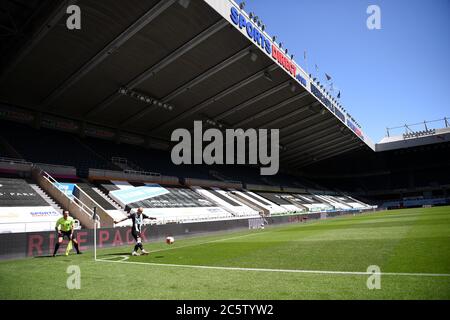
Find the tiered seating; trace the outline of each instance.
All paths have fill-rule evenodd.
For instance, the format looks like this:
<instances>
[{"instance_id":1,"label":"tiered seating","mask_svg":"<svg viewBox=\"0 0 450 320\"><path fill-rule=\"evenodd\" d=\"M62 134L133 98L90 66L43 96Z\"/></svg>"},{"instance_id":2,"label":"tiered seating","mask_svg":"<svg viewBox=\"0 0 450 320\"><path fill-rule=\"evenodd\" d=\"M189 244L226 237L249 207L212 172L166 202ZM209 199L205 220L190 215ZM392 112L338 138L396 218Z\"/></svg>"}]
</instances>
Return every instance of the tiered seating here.
<instances>
[{"instance_id":1,"label":"tiered seating","mask_svg":"<svg viewBox=\"0 0 450 320\"><path fill-rule=\"evenodd\" d=\"M240 165L230 166L208 166L176 165L172 163L169 151L150 149L124 143L118 144L114 142L90 137L81 138L74 134L42 128L37 130L29 126L1 120L2 136L24 159L31 162L75 166L78 170L78 176L86 177L89 168L114 170L124 170L111 162L113 157L119 157L129 160L130 167L149 172L155 172L168 176L176 176L182 178L190 178L216 180L223 180L210 172L218 172L220 176L233 181L241 181L247 184L309 188L318 188L317 184L304 181L286 174L280 173L276 176L265 177L260 175L260 169L256 167ZM32 136L33 142L29 141Z\"/></svg>"},{"instance_id":2,"label":"tiered seating","mask_svg":"<svg viewBox=\"0 0 450 320\"><path fill-rule=\"evenodd\" d=\"M185 177L189 177L201 179L211 179L206 169L197 166L183 165L177 166L172 163L170 155L170 152L159 150L151 149L125 144L121 144L119 145L109 141L104 141L99 139L87 138L82 141L84 143L107 159L111 159L114 157L118 157L125 158L136 165L144 171L161 173L163 175Z\"/></svg>"},{"instance_id":3,"label":"tiered seating","mask_svg":"<svg viewBox=\"0 0 450 320\"><path fill-rule=\"evenodd\" d=\"M37 130L25 125L17 124L6 121L0 121L0 125L2 129L2 136L21 154L23 158L31 162L73 166L79 169L79 175L84 176L89 168L110 169L118 169L105 159L84 146L80 140L73 135L67 133L45 129Z\"/></svg>"},{"instance_id":4,"label":"tiered seating","mask_svg":"<svg viewBox=\"0 0 450 320\"><path fill-rule=\"evenodd\" d=\"M232 197L228 191L219 188L213 187L192 187L193 190L205 197L216 203L220 206L226 210L230 212L236 217L259 217L260 215L258 211L251 208L247 206L238 199Z\"/></svg>"},{"instance_id":5,"label":"tiered seating","mask_svg":"<svg viewBox=\"0 0 450 320\"><path fill-rule=\"evenodd\" d=\"M301 212L309 210L304 206L301 203L301 201L291 194L283 193L260 192L257 193L257 194L269 200L285 209L288 212Z\"/></svg>"},{"instance_id":6,"label":"tiered seating","mask_svg":"<svg viewBox=\"0 0 450 320\"><path fill-rule=\"evenodd\" d=\"M156 184L137 183L118 181L100 181L102 190L107 190L109 196L123 207L127 211L140 207L143 207L146 214L157 218L158 222L165 222L169 221L180 222L204 220L225 219L233 218L232 214L215 203L191 189L186 187L161 186Z\"/></svg>"},{"instance_id":7,"label":"tiered seating","mask_svg":"<svg viewBox=\"0 0 450 320\"><path fill-rule=\"evenodd\" d=\"M366 209L370 206L352 197L348 196L340 195L342 196L336 196L333 198L349 206L353 209Z\"/></svg>"},{"instance_id":8,"label":"tiered seating","mask_svg":"<svg viewBox=\"0 0 450 320\"><path fill-rule=\"evenodd\" d=\"M11 178L0 178L0 233L40 231L53 230L57 219L62 215L52 207L23 179Z\"/></svg>"},{"instance_id":9,"label":"tiered seating","mask_svg":"<svg viewBox=\"0 0 450 320\"><path fill-rule=\"evenodd\" d=\"M242 202L247 206L265 215L278 214L287 212L287 210L281 206L253 192L246 190L240 190L230 189L230 194L235 198Z\"/></svg>"},{"instance_id":10,"label":"tiered seating","mask_svg":"<svg viewBox=\"0 0 450 320\"><path fill-rule=\"evenodd\" d=\"M295 196L302 204L304 206L308 209L309 212L311 212L330 211L334 209L331 205L327 203L323 200L314 195L305 193L300 194L299 192L299 194L295 194Z\"/></svg>"},{"instance_id":11,"label":"tiered seating","mask_svg":"<svg viewBox=\"0 0 450 320\"><path fill-rule=\"evenodd\" d=\"M322 211L347 210L361 208L364 204L349 199L317 194L323 188L315 182L281 173L275 176L261 176L259 167L242 165L228 166L195 166L191 165L177 166L172 163L169 151L154 150L132 145L87 137L82 139L75 134L45 129L37 130L29 126L0 120L2 131L1 140L25 159L31 162L73 166L77 168L79 177L86 177L88 168L99 169L90 179L109 179L96 184L104 193L87 183L79 181L74 181L82 191L83 196L92 204L104 209L107 215L105 221L119 220L129 211L138 207L144 207L147 214L158 217L159 222L176 221L176 222L235 218L240 217L258 217L262 215L318 212ZM127 182L109 181L115 179L121 179L145 181L157 181L165 186L140 182ZM133 168L138 171L155 172L162 175L127 173L125 168ZM110 161L115 157L127 159L126 166L115 165ZM166 176L181 177L170 179ZM223 181L229 181L224 186Z\"/></svg>"}]
</instances>

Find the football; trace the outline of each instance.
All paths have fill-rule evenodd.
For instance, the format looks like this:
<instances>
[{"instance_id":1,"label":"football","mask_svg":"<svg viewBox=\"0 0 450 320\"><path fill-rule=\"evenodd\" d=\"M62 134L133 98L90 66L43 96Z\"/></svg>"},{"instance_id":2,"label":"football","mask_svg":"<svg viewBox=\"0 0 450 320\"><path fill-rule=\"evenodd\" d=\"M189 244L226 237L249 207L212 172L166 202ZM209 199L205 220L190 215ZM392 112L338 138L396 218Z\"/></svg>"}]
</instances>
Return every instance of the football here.
<instances>
[{"instance_id":1,"label":"football","mask_svg":"<svg viewBox=\"0 0 450 320\"><path fill-rule=\"evenodd\" d=\"M166 243L170 245L174 243L174 238L172 237L167 237L166 239Z\"/></svg>"}]
</instances>

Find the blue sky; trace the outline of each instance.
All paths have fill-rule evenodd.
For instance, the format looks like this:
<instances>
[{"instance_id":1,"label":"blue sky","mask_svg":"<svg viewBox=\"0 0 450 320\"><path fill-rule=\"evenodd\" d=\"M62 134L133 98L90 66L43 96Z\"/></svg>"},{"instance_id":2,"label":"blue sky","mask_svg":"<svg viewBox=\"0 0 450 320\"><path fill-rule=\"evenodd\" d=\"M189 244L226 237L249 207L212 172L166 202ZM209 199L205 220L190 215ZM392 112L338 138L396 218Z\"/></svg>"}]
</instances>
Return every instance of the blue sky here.
<instances>
[{"instance_id":1,"label":"blue sky","mask_svg":"<svg viewBox=\"0 0 450 320\"><path fill-rule=\"evenodd\" d=\"M369 0L247 0L245 11L256 13L264 23L269 34L278 38L290 52L295 54L295 61L304 67L303 52L307 51L308 72L313 73L316 63L323 78L325 72L332 76L335 84L341 91L341 103L362 127L363 131L376 143L385 136L385 128L424 121L450 117L450 0ZM366 12L368 6L374 4L381 8L381 30L369 30L365 24L369 15Z\"/></svg>"}]
</instances>

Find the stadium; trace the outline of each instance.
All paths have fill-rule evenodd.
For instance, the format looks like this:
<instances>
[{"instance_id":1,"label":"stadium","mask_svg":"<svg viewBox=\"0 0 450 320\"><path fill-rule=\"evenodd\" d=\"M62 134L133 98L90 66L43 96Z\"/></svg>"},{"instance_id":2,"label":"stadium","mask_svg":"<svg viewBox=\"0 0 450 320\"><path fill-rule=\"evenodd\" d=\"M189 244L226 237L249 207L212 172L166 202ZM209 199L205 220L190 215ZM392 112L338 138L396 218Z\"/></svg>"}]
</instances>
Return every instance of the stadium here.
<instances>
[{"instance_id":1,"label":"stadium","mask_svg":"<svg viewBox=\"0 0 450 320\"><path fill-rule=\"evenodd\" d=\"M140 273L139 299L184 300L417 299L450 300L450 119L403 126L404 133L391 129L383 140L375 144L343 106L315 77L304 70L256 17L245 10L245 4L227 0L30 1L6 0L1 3L0 28L5 34L0 46L0 298L8 300L103 299L137 299L134 290L128 290L130 277ZM174 163L174 131L196 136L195 122L202 124L201 144L179 154L186 162ZM73 219L73 240L54 230L66 210ZM228 131L231 139L214 147L209 158L207 132L216 138ZM82 28L77 28L76 17L71 29L68 17L76 16L78 7L82 13ZM263 132L271 152L261 153ZM82 275L70 285L69 279L78 269ZM276 168L276 174L263 175L263 168ZM235 150L233 141L244 143Z\"/></svg>"}]
</instances>

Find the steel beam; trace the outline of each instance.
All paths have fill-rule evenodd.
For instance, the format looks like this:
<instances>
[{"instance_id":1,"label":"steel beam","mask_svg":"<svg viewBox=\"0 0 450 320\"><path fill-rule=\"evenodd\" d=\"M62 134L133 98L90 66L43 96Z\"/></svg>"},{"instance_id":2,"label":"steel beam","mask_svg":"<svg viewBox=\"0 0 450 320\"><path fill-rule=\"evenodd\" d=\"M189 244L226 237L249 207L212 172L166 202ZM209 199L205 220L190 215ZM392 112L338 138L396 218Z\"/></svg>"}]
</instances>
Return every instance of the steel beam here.
<instances>
[{"instance_id":1,"label":"steel beam","mask_svg":"<svg viewBox=\"0 0 450 320\"><path fill-rule=\"evenodd\" d=\"M133 89L145 81L154 76L160 71L191 50L227 26L228 22L222 19L217 22L205 30L160 61L146 70L124 86L129 89ZM119 99L120 95L118 91L112 94L101 103L85 114L86 117L89 118L106 109L111 104Z\"/></svg>"},{"instance_id":2,"label":"steel beam","mask_svg":"<svg viewBox=\"0 0 450 320\"><path fill-rule=\"evenodd\" d=\"M340 135L324 143L320 144L308 143L308 146L304 148L301 148L302 146L297 147L297 150L301 150L296 154L292 154L286 157L281 156L281 159L286 161L288 163L293 160L297 159L301 154L312 154L317 150L326 150L330 148L336 148L342 145L349 143L351 141L345 140L349 137L344 135Z\"/></svg>"},{"instance_id":3,"label":"steel beam","mask_svg":"<svg viewBox=\"0 0 450 320\"><path fill-rule=\"evenodd\" d=\"M8 65L4 70L0 76L0 83L2 83L5 79L12 71L31 51L54 27L58 25L59 21L66 15L66 10L68 6L77 4L78 0L68 0L66 1L62 1L56 9L51 13L50 17L46 19L37 32L33 34L29 40L24 46L21 51Z\"/></svg>"},{"instance_id":4,"label":"steel beam","mask_svg":"<svg viewBox=\"0 0 450 320\"><path fill-rule=\"evenodd\" d=\"M249 46L242 50L220 63L205 72L178 88L161 99L161 102L166 103L171 101L180 95L196 86L227 67L249 55L251 46ZM147 106L124 121L120 126L124 127L140 119L148 114L148 113L157 108L157 106L151 105L152 106Z\"/></svg>"},{"instance_id":5,"label":"steel beam","mask_svg":"<svg viewBox=\"0 0 450 320\"><path fill-rule=\"evenodd\" d=\"M98 53L66 80L48 96L44 100L40 105L50 110L56 107L51 105L65 92L92 70L106 59L130 39L169 8L173 4L178 0L162 0L149 10L136 21L126 29L118 36L114 39Z\"/></svg>"},{"instance_id":6,"label":"steel beam","mask_svg":"<svg viewBox=\"0 0 450 320\"><path fill-rule=\"evenodd\" d=\"M203 102L195 106L173 118L160 125L149 130L149 133L166 128L189 117L194 114L198 113L212 104L230 94L235 92L245 86L263 77L266 72L271 72L275 70L280 67L275 63L270 66L237 83Z\"/></svg>"},{"instance_id":7,"label":"steel beam","mask_svg":"<svg viewBox=\"0 0 450 320\"><path fill-rule=\"evenodd\" d=\"M279 110L280 109L292 103L302 99L307 96L309 92L305 91L295 96L289 98L279 103L260 112L259 112L252 116L237 123L234 127L241 127L246 124L250 122L258 119L266 115ZM267 125L271 122L268 122L261 126L262 127L267 127ZM303 109L304 107L300 108ZM300 110L295 110L298 111Z\"/></svg>"}]
</instances>

